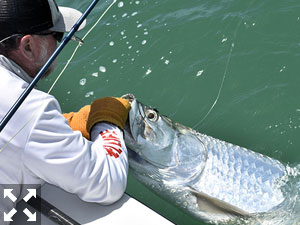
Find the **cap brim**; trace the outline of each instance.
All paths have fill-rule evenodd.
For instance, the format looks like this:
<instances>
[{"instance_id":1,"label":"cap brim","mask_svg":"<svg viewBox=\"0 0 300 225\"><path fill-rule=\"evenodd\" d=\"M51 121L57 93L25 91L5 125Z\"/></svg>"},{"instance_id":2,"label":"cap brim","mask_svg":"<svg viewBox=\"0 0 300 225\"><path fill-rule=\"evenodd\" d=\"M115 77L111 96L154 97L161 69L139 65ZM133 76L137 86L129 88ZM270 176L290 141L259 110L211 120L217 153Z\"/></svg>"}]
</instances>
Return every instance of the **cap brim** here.
<instances>
[{"instance_id":1,"label":"cap brim","mask_svg":"<svg viewBox=\"0 0 300 225\"><path fill-rule=\"evenodd\" d=\"M49 30L53 31L62 32L69 32L76 23L78 20L82 15L83 14L79 11L75 9L66 7L59 7L60 15L60 17L57 23L51 28ZM86 24L86 20L84 20L82 24L80 26L78 30L80 30L84 28Z\"/></svg>"}]
</instances>

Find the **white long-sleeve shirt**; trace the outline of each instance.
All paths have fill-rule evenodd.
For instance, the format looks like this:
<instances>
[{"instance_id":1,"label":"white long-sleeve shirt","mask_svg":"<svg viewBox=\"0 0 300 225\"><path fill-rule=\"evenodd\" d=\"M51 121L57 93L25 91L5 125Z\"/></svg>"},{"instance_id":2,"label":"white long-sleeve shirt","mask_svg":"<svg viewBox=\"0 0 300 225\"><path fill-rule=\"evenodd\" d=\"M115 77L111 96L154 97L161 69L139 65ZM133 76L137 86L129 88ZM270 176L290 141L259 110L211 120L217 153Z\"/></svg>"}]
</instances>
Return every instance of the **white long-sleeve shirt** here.
<instances>
[{"instance_id":1,"label":"white long-sleeve shirt","mask_svg":"<svg viewBox=\"0 0 300 225\"><path fill-rule=\"evenodd\" d=\"M127 152L123 138L123 133L118 127L105 123L99 123L92 128L91 141L84 138L79 131L73 131L61 113L60 106L54 97L38 90L34 89L32 91L0 134L0 193L5 186L4 184L42 184L46 182L57 186L69 192L77 194L81 199L85 201L109 204L119 199L124 193L126 186L128 166ZM25 72L14 63L8 64L0 62L0 120L7 112L28 85L23 76ZM4 212L8 213L15 205L9 200L0 202L0 222ZM17 192L20 201L27 193L22 188Z\"/></svg>"}]
</instances>

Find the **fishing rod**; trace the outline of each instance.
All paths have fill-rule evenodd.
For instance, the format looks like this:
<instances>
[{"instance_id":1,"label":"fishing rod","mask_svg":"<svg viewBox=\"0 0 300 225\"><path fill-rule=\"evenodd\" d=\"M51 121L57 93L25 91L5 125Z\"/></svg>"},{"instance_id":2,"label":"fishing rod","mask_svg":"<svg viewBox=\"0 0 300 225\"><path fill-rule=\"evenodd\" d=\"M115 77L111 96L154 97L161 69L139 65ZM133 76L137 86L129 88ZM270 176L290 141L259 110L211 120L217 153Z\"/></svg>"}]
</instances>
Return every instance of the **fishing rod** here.
<instances>
[{"instance_id":1,"label":"fishing rod","mask_svg":"<svg viewBox=\"0 0 300 225\"><path fill-rule=\"evenodd\" d=\"M43 76L49 67L57 57L62 50L73 37L75 33L86 18L98 2L100 0L93 0L93 1L86 10L83 14L74 25L70 31L65 37L45 64L44 65L32 81L24 91L0 122L0 132L3 132L2 131L6 125L15 113L38 82Z\"/></svg>"},{"instance_id":2,"label":"fishing rod","mask_svg":"<svg viewBox=\"0 0 300 225\"><path fill-rule=\"evenodd\" d=\"M28 204L35 209L51 220L57 224L62 225L81 225L81 224L72 218L56 207L51 204L50 203L39 196L37 194L36 198L32 198L26 203Z\"/></svg>"}]
</instances>

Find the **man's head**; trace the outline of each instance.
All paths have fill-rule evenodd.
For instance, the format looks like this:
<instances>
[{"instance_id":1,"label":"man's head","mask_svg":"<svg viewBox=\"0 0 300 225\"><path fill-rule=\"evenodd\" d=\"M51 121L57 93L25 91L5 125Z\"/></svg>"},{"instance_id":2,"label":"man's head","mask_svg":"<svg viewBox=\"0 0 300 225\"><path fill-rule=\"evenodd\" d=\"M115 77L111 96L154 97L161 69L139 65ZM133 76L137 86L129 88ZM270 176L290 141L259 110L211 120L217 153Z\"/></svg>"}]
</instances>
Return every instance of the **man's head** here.
<instances>
[{"instance_id":1,"label":"man's head","mask_svg":"<svg viewBox=\"0 0 300 225\"><path fill-rule=\"evenodd\" d=\"M55 50L57 45L57 41L61 40L64 32L69 32L82 14L77 10L70 8L57 6L55 0L0 0L0 53L13 60L23 68L33 78ZM79 29L83 28L85 24L83 23ZM50 69L52 71L55 65L52 65Z\"/></svg>"}]
</instances>

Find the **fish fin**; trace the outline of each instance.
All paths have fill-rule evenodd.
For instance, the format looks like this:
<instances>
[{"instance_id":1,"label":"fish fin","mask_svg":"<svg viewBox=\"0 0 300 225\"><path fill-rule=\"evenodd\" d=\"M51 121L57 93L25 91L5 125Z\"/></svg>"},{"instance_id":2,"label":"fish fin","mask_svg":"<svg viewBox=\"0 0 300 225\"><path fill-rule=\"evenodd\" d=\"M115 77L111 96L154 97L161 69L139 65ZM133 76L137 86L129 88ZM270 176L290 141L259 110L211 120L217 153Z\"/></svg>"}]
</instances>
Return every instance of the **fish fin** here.
<instances>
[{"instance_id":1,"label":"fish fin","mask_svg":"<svg viewBox=\"0 0 300 225\"><path fill-rule=\"evenodd\" d=\"M217 214L226 214L227 216L234 217L249 217L250 215L251 214L239 208L228 203L211 196L208 195L202 192L200 192L191 187L189 187L191 192L195 195L197 199L197 203L200 210L208 213Z\"/></svg>"}]
</instances>

